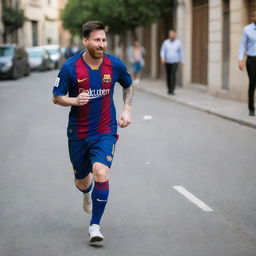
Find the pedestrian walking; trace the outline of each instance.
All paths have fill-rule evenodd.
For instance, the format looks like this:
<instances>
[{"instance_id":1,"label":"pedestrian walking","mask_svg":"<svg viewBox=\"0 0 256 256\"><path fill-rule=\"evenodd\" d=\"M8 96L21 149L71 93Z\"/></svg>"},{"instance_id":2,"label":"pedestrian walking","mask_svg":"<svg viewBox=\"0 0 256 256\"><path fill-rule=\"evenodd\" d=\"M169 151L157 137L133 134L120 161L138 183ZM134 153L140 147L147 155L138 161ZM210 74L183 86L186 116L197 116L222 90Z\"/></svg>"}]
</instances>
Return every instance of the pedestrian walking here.
<instances>
[{"instance_id":1,"label":"pedestrian walking","mask_svg":"<svg viewBox=\"0 0 256 256\"><path fill-rule=\"evenodd\" d=\"M143 47L140 45L139 41L135 40L133 44L128 50L128 58L132 66L132 72L134 84L136 84L140 83L140 74L145 64L143 56L145 55L145 51Z\"/></svg>"},{"instance_id":2,"label":"pedestrian walking","mask_svg":"<svg viewBox=\"0 0 256 256\"><path fill-rule=\"evenodd\" d=\"M65 58L67 59L79 53L80 50L78 46L72 45L71 45L67 47L64 53Z\"/></svg>"},{"instance_id":3,"label":"pedestrian walking","mask_svg":"<svg viewBox=\"0 0 256 256\"><path fill-rule=\"evenodd\" d=\"M254 98L256 83L256 9L252 14L252 23L244 27L240 46L239 55L239 61L238 65L240 70L243 71L245 67L244 58L245 54L247 56L246 63L246 67L249 79L248 96L248 100L249 116L255 116Z\"/></svg>"},{"instance_id":4,"label":"pedestrian walking","mask_svg":"<svg viewBox=\"0 0 256 256\"><path fill-rule=\"evenodd\" d=\"M92 213L89 228L89 242L101 242L104 238L100 230L100 223L106 205L108 200L109 190L109 172L113 159L116 142L118 138L117 131L117 125L122 128L127 127L131 122L132 84L132 80L123 62L118 58L105 53L107 45L105 27L103 23L99 21L88 21L83 26L83 44L87 50L68 59L63 65L56 80L53 90L53 102L62 106L71 106L67 131L70 160L73 166L75 178L75 184L79 190L83 193L83 207L85 212ZM116 112L113 100L114 86L117 81L123 88L124 109L116 121Z\"/></svg>"},{"instance_id":5,"label":"pedestrian walking","mask_svg":"<svg viewBox=\"0 0 256 256\"><path fill-rule=\"evenodd\" d=\"M162 44L160 51L161 63L165 64L166 72L166 79L168 94L174 95L174 93L176 82L176 74L178 69L179 63L183 63L184 59L184 55L181 42L176 37L176 33L174 30L170 30L169 33L169 38L165 40Z\"/></svg>"}]
</instances>

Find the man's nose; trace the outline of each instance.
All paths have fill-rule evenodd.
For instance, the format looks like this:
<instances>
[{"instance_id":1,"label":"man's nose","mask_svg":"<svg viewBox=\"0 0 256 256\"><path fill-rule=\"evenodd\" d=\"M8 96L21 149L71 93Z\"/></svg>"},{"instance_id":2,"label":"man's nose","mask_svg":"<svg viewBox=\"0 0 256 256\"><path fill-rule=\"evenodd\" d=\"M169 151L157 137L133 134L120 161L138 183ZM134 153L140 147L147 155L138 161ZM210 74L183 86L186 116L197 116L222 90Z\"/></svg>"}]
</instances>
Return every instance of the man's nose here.
<instances>
[{"instance_id":1,"label":"man's nose","mask_svg":"<svg viewBox=\"0 0 256 256\"><path fill-rule=\"evenodd\" d=\"M104 43L105 43L102 39L99 43L99 46L103 48L104 47Z\"/></svg>"}]
</instances>

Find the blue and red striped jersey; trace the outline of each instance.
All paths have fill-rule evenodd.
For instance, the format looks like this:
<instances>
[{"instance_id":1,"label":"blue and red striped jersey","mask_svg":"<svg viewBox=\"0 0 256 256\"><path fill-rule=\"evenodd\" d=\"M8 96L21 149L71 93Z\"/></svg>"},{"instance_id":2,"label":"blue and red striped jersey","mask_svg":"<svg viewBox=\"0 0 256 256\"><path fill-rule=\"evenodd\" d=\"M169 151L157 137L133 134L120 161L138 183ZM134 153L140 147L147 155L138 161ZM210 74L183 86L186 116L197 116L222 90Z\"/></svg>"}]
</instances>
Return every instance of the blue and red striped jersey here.
<instances>
[{"instance_id":1,"label":"blue and red striped jersey","mask_svg":"<svg viewBox=\"0 0 256 256\"><path fill-rule=\"evenodd\" d=\"M82 139L93 136L108 134L116 135L117 131L117 127L116 112L113 99L114 86L117 81L124 89L130 87L132 83L131 77L124 64L119 58L106 54L104 56L102 63L98 69L93 69L83 60L82 53L79 53L66 61L63 65L59 73L53 88L53 94L57 96L64 96L68 94L69 97L77 97L78 94L85 91L89 94L90 98L89 102L82 106L72 106L69 115L69 120L67 134L70 139Z\"/></svg>"}]
</instances>

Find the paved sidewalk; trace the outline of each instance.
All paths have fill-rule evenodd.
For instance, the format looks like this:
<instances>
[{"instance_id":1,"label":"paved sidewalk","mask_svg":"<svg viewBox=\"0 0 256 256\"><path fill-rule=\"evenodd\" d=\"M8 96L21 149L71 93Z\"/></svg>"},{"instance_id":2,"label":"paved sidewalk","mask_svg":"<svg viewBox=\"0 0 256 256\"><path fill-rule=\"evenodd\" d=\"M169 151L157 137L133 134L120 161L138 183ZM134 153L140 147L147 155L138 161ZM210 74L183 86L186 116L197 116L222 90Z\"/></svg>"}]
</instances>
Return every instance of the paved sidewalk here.
<instances>
[{"instance_id":1,"label":"paved sidewalk","mask_svg":"<svg viewBox=\"0 0 256 256\"><path fill-rule=\"evenodd\" d=\"M142 79L140 84L135 85L135 88L141 90L157 95L169 100L174 101L205 112L216 115L223 118L254 128L256 128L256 116L252 117L248 115L248 109L247 104L238 101L220 98L212 96L203 91L191 89L184 89L177 87L175 91L175 96L171 95L167 95L165 81L163 80L146 79Z\"/></svg>"}]
</instances>

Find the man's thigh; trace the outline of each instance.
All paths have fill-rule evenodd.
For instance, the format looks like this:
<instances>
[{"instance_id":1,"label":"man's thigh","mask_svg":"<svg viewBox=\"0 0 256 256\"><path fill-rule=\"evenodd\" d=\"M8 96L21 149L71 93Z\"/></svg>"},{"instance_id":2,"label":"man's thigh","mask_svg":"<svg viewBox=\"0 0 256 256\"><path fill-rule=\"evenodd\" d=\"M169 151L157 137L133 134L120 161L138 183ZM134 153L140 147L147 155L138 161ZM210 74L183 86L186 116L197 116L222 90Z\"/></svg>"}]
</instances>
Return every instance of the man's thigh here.
<instances>
[{"instance_id":1,"label":"man's thigh","mask_svg":"<svg viewBox=\"0 0 256 256\"><path fill-rule=\"evenodd\" d=\"M115 149L115 145L117 140L116 136L112 135L108 135L103 137L102 137L90 146L89 155L90 153L90 160L92 165L95 163L100 163L108 167L109 168L111 168L112 163L114 155Z\"/></svg>"},{"instance_id":2,"label":"man's thigh","mask_svg":"<svg viewBox=\"0 0 256 256\"><path fill-rule=\"evenodd\" d=\"M92 169L91 163L89 155L89 144L84 140L69 140L69 153L71 162L73 166L75 178L78 179L83 179L88 176Z\"/></svg>"}]
</instances>

